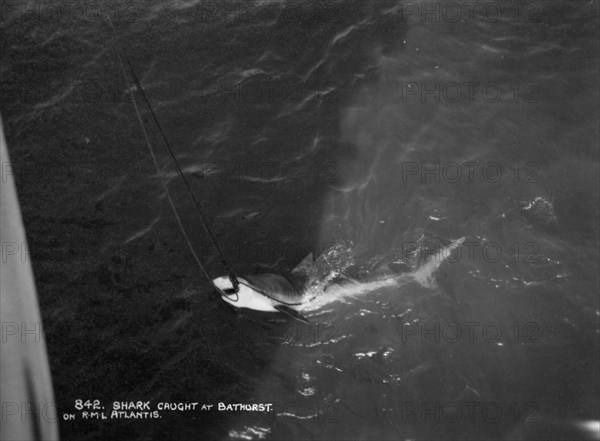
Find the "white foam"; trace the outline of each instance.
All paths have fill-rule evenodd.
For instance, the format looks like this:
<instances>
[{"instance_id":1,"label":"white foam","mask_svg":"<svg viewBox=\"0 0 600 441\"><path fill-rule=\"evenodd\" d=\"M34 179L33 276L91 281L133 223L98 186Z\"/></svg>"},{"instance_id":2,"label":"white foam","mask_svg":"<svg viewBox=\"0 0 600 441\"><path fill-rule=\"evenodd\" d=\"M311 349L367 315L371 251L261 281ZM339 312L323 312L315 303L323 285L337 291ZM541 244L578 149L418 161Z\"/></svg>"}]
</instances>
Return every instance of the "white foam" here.
<instances>
[{"instance_id":1,"label":"white foam","mask_svg":"<svg viewBox=\"0 0 600 441\"><path fill-rule=\"evenodd\" d=\"M340 285L333 285L328 287L323 291L324 286L322 284L309 288L306 294L307 303L300 308L302 311L314 311L320 309L329 304L336 302L347 303L351 300L356 299L365 294L384 289L404 285L412 281L416 281L423 286L428 287L434 286L433 275L444 261L449 257L453 250L457 248L464 242L465 238L462 237L429 258L426 263L413 272L396 276L387 277L366 282L358 282L354 281L345 283Z\"/></svg>"}]
</instances>

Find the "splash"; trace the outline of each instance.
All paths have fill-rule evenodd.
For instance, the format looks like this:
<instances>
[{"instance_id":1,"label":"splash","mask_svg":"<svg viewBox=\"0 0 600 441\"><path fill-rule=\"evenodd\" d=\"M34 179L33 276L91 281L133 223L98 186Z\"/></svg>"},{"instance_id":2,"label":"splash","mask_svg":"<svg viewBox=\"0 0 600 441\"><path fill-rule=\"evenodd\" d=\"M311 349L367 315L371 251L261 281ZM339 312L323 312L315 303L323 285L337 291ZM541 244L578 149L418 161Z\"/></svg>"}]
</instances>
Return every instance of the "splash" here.
<instances>
[{"instance_id":1,"label":"splash","mask_svg":"<svg viewBox=\"0 0 600 441\"><path fill-rule=\"evenodd\" d=\"M305 311L315 311L335 302L347 303L361 296L372 292L405 285L416 282L425 287L435 287L433 276L442 263L447 260L451 253L463 243L466 238L462 237L428 258L426 262L415 271L398 275L383 276L367 281L357 281L347 277L336 283L330 283L340 278L341 268L346 269L353 263L352 259L343 264L337 259L333 265L329 254L323 260L331 264L330 272L308 288L306 295L306 303L301 309ZM339 247L332 252L333 256L341 257Z\"/></svg>"}]
</instances>

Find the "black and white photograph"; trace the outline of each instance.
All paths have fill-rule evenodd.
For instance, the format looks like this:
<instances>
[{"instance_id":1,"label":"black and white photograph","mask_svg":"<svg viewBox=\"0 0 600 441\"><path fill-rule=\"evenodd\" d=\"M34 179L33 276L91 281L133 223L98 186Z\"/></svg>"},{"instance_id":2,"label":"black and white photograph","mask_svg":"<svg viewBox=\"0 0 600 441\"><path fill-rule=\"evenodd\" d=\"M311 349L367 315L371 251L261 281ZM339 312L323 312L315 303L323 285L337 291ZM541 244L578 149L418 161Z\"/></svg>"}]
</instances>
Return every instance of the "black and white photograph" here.
<instances>
[{"instance_id":1,"label":"black and white photograph","mask_svg":"<svg viewBox=\"0 0 600 441\"><path fill-rule=\"evenodd\" d=\"M0 299L0 441L600 441L600 0L0 0Z\"/></svg>"}]
</instances>

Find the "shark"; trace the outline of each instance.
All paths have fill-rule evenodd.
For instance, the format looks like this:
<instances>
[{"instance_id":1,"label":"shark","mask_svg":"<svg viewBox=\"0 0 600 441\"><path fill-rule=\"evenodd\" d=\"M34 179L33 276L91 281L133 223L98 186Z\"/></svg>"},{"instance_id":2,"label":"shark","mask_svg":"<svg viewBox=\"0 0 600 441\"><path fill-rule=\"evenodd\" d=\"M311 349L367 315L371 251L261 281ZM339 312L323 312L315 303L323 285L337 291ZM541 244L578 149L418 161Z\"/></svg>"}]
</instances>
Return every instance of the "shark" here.
<instances>
[{"instance_id":1,"label":"shark","mask_svg":"<svg viewBox=\"0 0 600 441\"><path fill-rule=\"evenodd\" d=\"M230 276L221 276L213 279L214 286L220 291L222 300L236 307L266 312L282 313L300 321L308 323L305 313L313 312L333 303L348 301L378 290L399 285L413 280L423 285L430 284L434 273L439 267L466 239L463 237L453 241L447 246L427 258L425 262L412 272L379 276L361 281L347 277L341 277L334 271L318 279L310 275L315 265L312 253L306 256L287 276L271 273L248 275L236 278L239 283L236 290Z\"/></svg>"}]
</instances>

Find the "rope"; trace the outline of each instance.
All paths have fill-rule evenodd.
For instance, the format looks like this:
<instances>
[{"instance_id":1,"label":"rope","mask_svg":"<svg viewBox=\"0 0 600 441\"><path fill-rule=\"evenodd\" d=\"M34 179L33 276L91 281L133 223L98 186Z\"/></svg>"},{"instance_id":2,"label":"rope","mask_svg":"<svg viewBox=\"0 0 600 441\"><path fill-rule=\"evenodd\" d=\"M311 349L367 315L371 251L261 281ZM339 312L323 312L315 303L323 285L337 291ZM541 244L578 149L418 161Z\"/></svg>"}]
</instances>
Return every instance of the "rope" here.
<instances>
[{"instance_id":1,"label":"rope","mask_svg":"<svg viewBox=\"0 0 600 441\"><path fill-rule=\"evenodd\" d=\"M167 185L162 178L160 180L181 231L194 258L211 285L223 294L229 296L235 293L236 297L235 303L240 299L237 293L239 282L235 273L227 262L223 253L205 218L186 178L181 169L155 114L151 105L140 83L129 59L117 39L116 32L110 17L107 16L116 45L120 50L121 54L114 48L126 83L128 83L128 79L123 61L121 55L126 61L129 67L131 75L138 90L141 94L163 139L166 148L193 201L197 212L202 221L205 230L211 239L217 250L220 255L223 264L228 271L233 288L224 291L219 288L213 283L212 279L204 267L200 259L195 251L190 239L184 228L181 218L178 213L172 197ZM157 171L160 176L161 170L156 155L153 149L136 101L131 88L128 91L144 136L145 141Z\"/></svg>"},{"instance_id":2,"label":"rope","mask_svg":"<svg viewBox=\"0 0 600 441\"><path fill-rule=\"evenodd\" d=\"M164 180L160 179L161 183L180 229L193 256L205 276L211 285L222 294L229 297L235 295L233 302L239 302L238 288L241 284L278 303L289 306L300 306L303 302L292 303L277 299L265 292L244 282L240 282L233 270L227 262L221 249L205 218L186 178L180 167L148 98L140 83L129 59L118 41L112 21L106 16L111 28L113 37L121 53L115 50L126 84L128 79L124 64L121 55L126 61L137 89L142 96L160 133L166 148L193 201L194 205L206 231L220 255L223 264L228 271L233 288L224 290L217 287L204 267L193 246L179 215L168 187ZM161 171L156 155L152 146L132 90L129 87L128 92L143 133L145 141L159 176Z\"/></svg>"}]
</instances>

